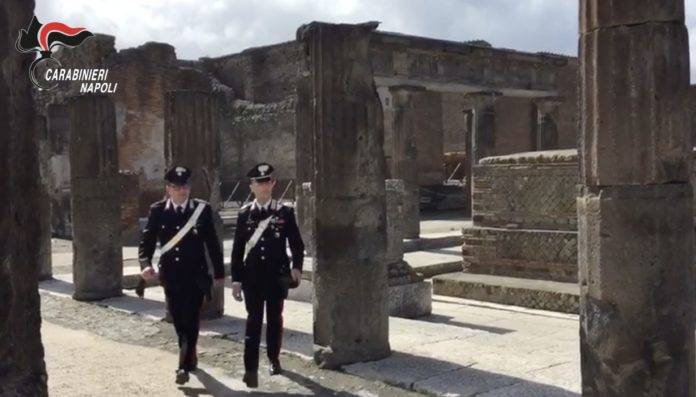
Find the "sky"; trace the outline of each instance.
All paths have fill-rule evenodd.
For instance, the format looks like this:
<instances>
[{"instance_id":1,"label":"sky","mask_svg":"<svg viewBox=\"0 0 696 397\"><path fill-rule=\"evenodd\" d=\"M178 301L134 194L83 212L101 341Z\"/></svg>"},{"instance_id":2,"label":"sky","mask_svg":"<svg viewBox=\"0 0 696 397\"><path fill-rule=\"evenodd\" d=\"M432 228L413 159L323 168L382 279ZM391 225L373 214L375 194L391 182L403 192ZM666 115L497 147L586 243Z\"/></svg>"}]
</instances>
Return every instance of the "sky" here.
<instances>
[{"instance_id":1,"label":"sky","mask_svg":"<svg viewBox=\"0 0 696 397\"><path fill-rule=\"evenodd\" d=\"M133 47L149 41L165 42L174 45L179 59L195 59L206 56L219 56L236 53L248 48L293 40L298 26L313 21L354 23L369 21L381 21L379 30L457 41L484 39L494 46L532 52L543 51L577 56L578 22L578 0L318 0L36 0L36 14L41 22L59 21L71 26L86 27L89 31L115 35L117 49ZM689 30L691 53L691 80L696 82L696 0L686 0L686 23Z\"/></svg>"}]
</instances>

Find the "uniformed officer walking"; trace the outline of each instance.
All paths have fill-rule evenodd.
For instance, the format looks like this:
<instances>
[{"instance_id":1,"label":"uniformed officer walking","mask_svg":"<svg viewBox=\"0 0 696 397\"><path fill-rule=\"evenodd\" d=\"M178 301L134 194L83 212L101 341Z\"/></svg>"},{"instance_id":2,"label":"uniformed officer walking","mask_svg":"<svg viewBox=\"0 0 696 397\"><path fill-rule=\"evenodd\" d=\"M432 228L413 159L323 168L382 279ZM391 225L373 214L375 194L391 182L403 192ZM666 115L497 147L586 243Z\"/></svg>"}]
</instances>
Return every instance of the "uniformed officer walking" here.
<instances>
[{"instance_id":1,"label":"uniformed officer walking","mask_svg":"<svg viewBox=\"0 0 696 397\"><path fill-rule=\"evenodd\" d=\"M242 291L248 316L246 324L244 360L245 369L244 382L250 387L258 387L259 346L265 303L267 323L266 334L267 354L271 365L269 371L272 376L282 372L279 359L283 330L283 321L282 314L284 301L288 295L288 289L296 287L300 282L304 252L304 245L295 219L294 210L272 199L272 192L277 180L272 177L273 167L267 163L261 163L252 168L247 175L250 179L250 187L255 196L255 200L241 208L237 220L231 262L233 295L235 300L242 301ZM292 260L291 267L285 242L289 244Z\"/></svg>"},{"instance_id":2,"label":"uniformed officer walking","mask_svg":"<svg viewBox=\"0 0 696 397\"><path fill-rule=\"evenodd\" d=\"M139 248L139 259L144 280L154 278L156 274L151 263L157 240L160 244L159 278L165 292L168 309L172 317L177 336L180 350L178 367L175 380L179 385L189 380L189 371L196 371L197 364L196 347L199 330L200 310L204 296L210 298L212 283L205 255L206 247L214 268L215 284L224 283L224 270L222 250L214 227L212 209L207 202L189 197L190 190L189 179L192 173L187 167L177 166L172 168L165 174L167 198L153 204L150 209L147 224L143 233Z\"/></svg>"}]
</instances>

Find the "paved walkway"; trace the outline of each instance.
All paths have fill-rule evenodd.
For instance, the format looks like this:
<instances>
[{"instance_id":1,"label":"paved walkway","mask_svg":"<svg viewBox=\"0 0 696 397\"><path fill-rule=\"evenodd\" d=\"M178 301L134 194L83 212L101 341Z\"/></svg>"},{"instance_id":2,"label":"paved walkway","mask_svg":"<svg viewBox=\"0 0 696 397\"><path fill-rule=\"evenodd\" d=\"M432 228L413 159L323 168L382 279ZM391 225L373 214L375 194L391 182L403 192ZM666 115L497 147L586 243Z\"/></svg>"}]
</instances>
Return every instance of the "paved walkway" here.
<instances>
[{"instance_id":1,"label":"paved walkway","mask_svg":"<svg viewBox=\"0 0 696 397\"><path fill-rule=\"evenodd\" d=\"M379 361L349 365L344 368L347 373L428 394L457 396L576 396L580 390L578 331L578 316L497 305L440 296L433 296L433 315L416 320L390 318L390 343L394 353L391 357ZM309 364L312 353L312 305L304 302L286 301L285 313L284 352L303 359ZM98 304L130 314L135 313L146 319L161 320L164 315L163 293L161 287L146 290L146 299L140 300L127 290L125 296L102 301ZM221 319L204 322L203 335L243 343L244 305L231 299L231 291L227 287L225 310L226 315ZM65 298L69 297L72 291L71 276L66 274L40 284L41 292ZM228 386L233 389L237 386L233 383Z\"/></svg>"},{"instance_id":2,"label":"paved walkway","mask_svg":"<svg viewBox=\"0 0 696 397\"><path fill-rule=\"evenodd\" d=\"M115 342L85 331L72 329L44 321L42 325L42 336L45 349L45 359L49 376L48 380L49 394L53 396L151 396L198 395L196 396L230 394L234 389L241 390L247 389L240 381L231 378L216 368L204 367L198 376L193 376L190 382L181 387L173 382L172 364L178 359L176 354L155 348L146 348L124 343ZM306 390L306 395L311 395L310 391Z\"/></svg>"}]
</instances>

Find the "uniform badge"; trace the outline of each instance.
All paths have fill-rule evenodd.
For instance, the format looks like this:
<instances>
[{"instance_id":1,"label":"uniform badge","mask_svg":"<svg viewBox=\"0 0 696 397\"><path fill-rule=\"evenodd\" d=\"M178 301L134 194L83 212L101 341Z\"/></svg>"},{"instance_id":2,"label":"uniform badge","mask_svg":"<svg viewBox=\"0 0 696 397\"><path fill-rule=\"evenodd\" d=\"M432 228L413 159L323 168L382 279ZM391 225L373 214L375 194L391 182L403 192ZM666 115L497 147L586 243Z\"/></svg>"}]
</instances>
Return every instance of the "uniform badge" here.
<instances>
[{"instance_id":1,"label":"uniform badge","mask_svg":"<svg viewBox=\"0 0 696 397\"><path fill-rule=\"evenodd\" d=\"M277 230L275 233L275 237L278 238L280 237L280 234Z\"/></svg>"},{"instance_id":2,"label":"uniform badge","mask_svg":"<svg viewBox=\"0 0 696 397\"><path fill-rule=\"evenodd\" d=\"M269 166L265 164L263 164L258 166L258 170L261 176L265 176L266 172L269 170Z\"/></svg>"}]
</instances>

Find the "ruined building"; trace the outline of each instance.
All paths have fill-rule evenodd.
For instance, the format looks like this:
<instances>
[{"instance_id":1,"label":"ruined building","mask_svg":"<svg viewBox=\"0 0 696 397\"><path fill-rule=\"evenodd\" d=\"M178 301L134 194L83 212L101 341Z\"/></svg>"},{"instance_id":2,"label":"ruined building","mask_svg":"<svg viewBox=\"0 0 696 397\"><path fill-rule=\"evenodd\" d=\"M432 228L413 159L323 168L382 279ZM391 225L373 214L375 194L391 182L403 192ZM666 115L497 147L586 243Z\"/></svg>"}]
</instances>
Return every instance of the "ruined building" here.
<instances>
[{"instance_id":1,"label":"ruined building","mask_svg":"<svg viewBox=\"0 0 696 397\"><path fill-rule=\"evenodd\" d=\"M370 34L369 56L383 112L384 148L387 164L387 177L405 181L406 238L418 237L418 209L452 209L470 214L472 165L484 157L525 151L577 147L576 58L544 53L530 53L494 48L484 41L456 42L376 31ZM64 52L57 57L69 67L109 68L108 81L118 82L118 91L112 95L115 103L118 146L118 165L123 175L122 190L125 244L138 240L137 218L145 215L149 204L162 196L165 163L164 120L164 96L167 91L181 89L214 92L221 97L220 121L222 165L222 198L243 201L250 193L243 182L245 171L262 158L274 162L280 180L278 193L290 200L301 194L296 163L302 142L297 141L296 105L298 82L302 77L303 63L302 45L298 40L246 50L237 54L189 61L176 59L174 47L161 43L147 43L139 47L118 51L114 50L114 36L97 35L79 47ZM70 211L69 124L65 99L75 93L69 85L49 92L41 98L50 140L48 154L53 234L68 237L72 232Z\"/></svg>"}]
</instances>

